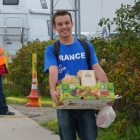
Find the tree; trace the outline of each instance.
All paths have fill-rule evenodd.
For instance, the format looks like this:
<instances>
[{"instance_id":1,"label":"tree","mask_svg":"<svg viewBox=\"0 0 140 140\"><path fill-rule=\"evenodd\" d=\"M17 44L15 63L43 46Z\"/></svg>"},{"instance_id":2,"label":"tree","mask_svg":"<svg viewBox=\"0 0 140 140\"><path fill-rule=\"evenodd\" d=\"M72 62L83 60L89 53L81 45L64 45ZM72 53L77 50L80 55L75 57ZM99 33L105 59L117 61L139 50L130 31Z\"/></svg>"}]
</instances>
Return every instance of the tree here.
<instances>
[{"instance_id":1,"label":"tree","mask_svg":"<svg viewBox=\"0 0 140 140\"><path fill-rule=\"evenodd\" d=\"M116 10L115 15L116 13L116 18L113 18L113 21L109 21L111 20L108 18L107 19L103 18L100 20L99 25L102 26L104 24L108 26L109 27L114 24L117 26L115 30L116 31L119 33L117 36L119 38L117 43L121 44L125 41L131 41L128 43L132 44L134 40L135 41L138 35L140 35L140 1L139 1L135 3L136 4L132 6L130 5L125 5L121 4L121 8Z\"/></svg>"}]
</instances>

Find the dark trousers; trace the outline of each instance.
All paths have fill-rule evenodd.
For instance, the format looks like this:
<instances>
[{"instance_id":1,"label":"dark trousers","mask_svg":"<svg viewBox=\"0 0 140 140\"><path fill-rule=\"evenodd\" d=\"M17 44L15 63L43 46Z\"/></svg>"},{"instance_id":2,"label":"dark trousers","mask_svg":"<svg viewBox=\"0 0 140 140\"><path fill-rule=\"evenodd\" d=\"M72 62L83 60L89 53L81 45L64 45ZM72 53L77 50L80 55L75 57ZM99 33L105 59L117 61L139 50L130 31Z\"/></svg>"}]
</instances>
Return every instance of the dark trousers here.
<instances>
[{"instance_id":1,"label":"dark trousers","mask_svg":"<svg viewBox=\"0 0 140 140\"><path fill-rule=\"evenodd\" d=\"M2 75L0 75L0 114L3 113L4 113L8 111L8 107L6 103L6 99L4 93L3 83L2 79Z\"/></svg>"},{"instance_id":2,"label":"dark trousers","mask_svg":"<svg viewBox=\"0 0 140 140\"><path fill-rule=\"evenodd\" d=\"M62 140L76 140L76 131L78 135L80 139L81 140L96 140L97 134L97 128L95 114L94 110L82 110L62 109L63 110L59 109L57 111L58 122L59 126L60 138Z\"/></svg>"}]
</instances>

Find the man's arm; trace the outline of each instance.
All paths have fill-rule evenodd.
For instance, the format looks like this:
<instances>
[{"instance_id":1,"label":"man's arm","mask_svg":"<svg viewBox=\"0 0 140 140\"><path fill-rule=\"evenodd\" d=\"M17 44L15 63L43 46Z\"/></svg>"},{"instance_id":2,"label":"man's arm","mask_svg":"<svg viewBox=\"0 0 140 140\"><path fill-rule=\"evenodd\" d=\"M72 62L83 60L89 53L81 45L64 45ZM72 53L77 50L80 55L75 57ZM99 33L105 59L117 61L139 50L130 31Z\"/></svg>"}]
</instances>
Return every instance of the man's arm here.
<instances>
[{"instance_id":1,"label":"man's arm","mask_svg":"<svg viewBox=\"0 0 140 140\"><path fill-rule=\"evenodd\" d=\"M92 70L96 71L95 72L96 79L100 81L105 81L103 82L108 83L108 79L104 71L98 63L97 63L93 65L92 66Z\"/></svg>"},{"instance_id":2,"label":"man's arm","mask_svg":"<svg viewBox=\"0 0 140 140\"><path fill-rule=\"evenodd\" d=\"M97 63L92 66L92 70L96 71L95 72L96 79L100 81L105 81L103 82L108 83L109 82L105 72L104 71L98 63ZM108 104L106 105L113 106L114 102L115 101L111 101L106 103Z\"/></svg>"},{"instance_id":3,"label":"man's arm","mask_svg":"<svg viewBox=\"0 0 140 140\"><path fill-rule=\"evenodd\" d=\"M58 79L58 70L57 66L50 66L49 69L49 79L50 93L52 98L56 105L61 105L63 104L59 102L59 99L60 95L59 95L57 91L56 93L56 86Z\"/></svg>"}]
</instances>

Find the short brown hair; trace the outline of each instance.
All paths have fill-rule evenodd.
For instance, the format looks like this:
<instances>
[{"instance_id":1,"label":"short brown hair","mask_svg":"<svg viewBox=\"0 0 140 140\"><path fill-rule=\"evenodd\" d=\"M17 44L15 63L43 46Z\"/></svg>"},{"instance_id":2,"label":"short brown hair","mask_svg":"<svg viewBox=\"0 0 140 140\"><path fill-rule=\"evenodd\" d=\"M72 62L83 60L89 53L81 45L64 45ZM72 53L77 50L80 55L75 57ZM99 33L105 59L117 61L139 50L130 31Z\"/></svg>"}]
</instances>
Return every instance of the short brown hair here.
<instances>
[{"instance_id":1,"label":"short brown hair","mask_svg":"<svg viewBox=\"0 0 140 140\"><path fill-rule=\"evenodd\" d=\"M52 22L54 26L55 24L55 18L58 16L62 16L69 15L71 21L72 23L72 18L71 13L66 10L59 10L55 12L52 18Z\"/></svg>"}]
</instances>

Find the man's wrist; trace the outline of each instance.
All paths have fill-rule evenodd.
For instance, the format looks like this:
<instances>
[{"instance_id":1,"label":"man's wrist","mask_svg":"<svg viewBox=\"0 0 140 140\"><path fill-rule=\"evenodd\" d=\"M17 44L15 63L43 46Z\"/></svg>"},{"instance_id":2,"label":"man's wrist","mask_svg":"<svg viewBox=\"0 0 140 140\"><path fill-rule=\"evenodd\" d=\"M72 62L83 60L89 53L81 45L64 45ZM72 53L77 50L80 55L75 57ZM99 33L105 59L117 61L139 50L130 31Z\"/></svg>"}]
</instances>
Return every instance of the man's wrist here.
<instances>
[{"instance_id":1,"label":"man's wrist","mask_svg":"<svg viewBox=\"0 0 140 140\"><path fill-rule=\"evenodd\" d=\"M51 90L50 93L54 93L55 91L56 90Z\"/></svg>"}]
</instances>

